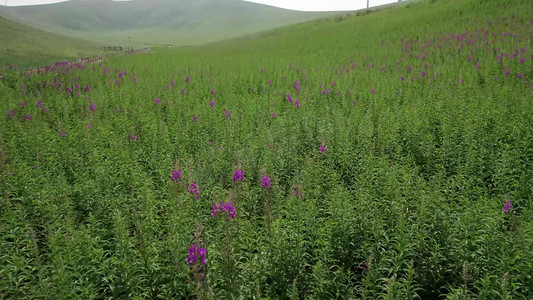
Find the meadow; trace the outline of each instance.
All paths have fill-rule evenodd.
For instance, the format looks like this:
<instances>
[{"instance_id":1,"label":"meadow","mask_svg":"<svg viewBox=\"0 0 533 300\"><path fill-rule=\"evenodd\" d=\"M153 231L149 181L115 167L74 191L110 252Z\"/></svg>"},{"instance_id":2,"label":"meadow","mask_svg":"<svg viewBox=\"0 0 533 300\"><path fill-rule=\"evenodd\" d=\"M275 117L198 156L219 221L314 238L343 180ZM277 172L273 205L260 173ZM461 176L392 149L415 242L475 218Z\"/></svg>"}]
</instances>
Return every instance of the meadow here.
<instances>
[{"instance_id":1,"label":"meadow","mask_svg":"<svg viewBox=\"0 0 533 300\"><path fill-rule=\"evenodd\" d=\"M0 298L19 299L533 299L533 21L529 0L440 0L414 3L367 14L359 13L299 24L255 35L202 46L175 49L155 48L150 53L131 56L115 56L93 65L57 63L41 75L6 71L0 85Z\"/></svg>"}]
</instances>

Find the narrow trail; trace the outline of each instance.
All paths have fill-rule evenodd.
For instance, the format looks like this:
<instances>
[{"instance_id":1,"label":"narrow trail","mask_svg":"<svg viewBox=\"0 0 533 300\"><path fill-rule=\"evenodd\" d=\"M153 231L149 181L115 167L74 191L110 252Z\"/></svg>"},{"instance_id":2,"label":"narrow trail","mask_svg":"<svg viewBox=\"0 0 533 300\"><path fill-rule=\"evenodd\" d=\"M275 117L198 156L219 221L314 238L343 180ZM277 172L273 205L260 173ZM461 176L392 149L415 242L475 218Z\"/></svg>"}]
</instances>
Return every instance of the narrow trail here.
<instances>
[{"instance_id":1,"label":"narrow trail","mask_svg":"<svg viewBox=\"0 0 533 300\"><path fill-rule=\"evenodd\" d=\"M134 55L147 53L151 51L151 48L147 48L134 51L128 51L120 53L108 54L103 55L95 57L87 58L80 59L76 61L66 62L68 61L62 62L56 62L56 64L43 67L39 67L30 69L27 69L20 72L21 76L22 75L28 76L32 74L37 74L41 75L47 72L51 72L57 70L74 65L89 65L99 63L105 59L113 56L122 55ZM0 80L4 79L0 72Z\"/></svg>"}]
</instances>

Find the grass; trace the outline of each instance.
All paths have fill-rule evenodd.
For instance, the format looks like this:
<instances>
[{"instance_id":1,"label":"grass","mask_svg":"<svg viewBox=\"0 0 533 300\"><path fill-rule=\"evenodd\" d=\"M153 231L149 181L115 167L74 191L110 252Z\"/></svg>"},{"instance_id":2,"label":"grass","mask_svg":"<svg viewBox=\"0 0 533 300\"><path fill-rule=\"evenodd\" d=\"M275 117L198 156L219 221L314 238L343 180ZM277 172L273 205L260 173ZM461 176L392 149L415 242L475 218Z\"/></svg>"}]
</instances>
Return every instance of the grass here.
<instances>
[{"instance_id":1,"label":"grass","mask_svg":"<svg viewBox=\"0 0 533 300\"><path fill-rule=\"evenodd\" d=\"M127 2L100 0L92 1L71 1L47 5L12 7L0 7L0 15L22 22L36 28L43 28L49 31L78 38L92 40L109 45L129 46L130 38L134 47L139 48L164 45L183 46L196 45L236 37L290 24L293 24L336 14L327 12L297 12L236 0L200 0L187 2L167 0L137 0L133 2Z\"/></svg>"},{"instance_id":2,"label":"grass","mask_svg":"<svg viewBox=\"0 0 533 300\"><path fill-rule=\"evenodd\" d=\"M378 299L531 299L533 295L533 114L529 1L466 1L442 0L416 3L369 14L352 15L291 26L266 33L205 46L177 49L160 48L144 55L112 57L97 65L65 67L31 77L8 73L0 83L0 184L3 196L0 209L0 292L6 298L107 298ZM233 181L234 170L244 170L245 181Z\"/></svg>"},{"instance_id":3,"label":"grass","mask_svg":"<svg viewBox=\"0 0 533 300\"><path fill-rule=\"evenodd\" d=\"M0 17L0 39L2 42L0 45L0 66L9 65L14 65L18 67L40 67L46 64L52 64L58 61L73 60L84 57L88 57L100 55L104 53L98 44L91 42L68 37L39 30Z\"/></svg>"}]
</instances>

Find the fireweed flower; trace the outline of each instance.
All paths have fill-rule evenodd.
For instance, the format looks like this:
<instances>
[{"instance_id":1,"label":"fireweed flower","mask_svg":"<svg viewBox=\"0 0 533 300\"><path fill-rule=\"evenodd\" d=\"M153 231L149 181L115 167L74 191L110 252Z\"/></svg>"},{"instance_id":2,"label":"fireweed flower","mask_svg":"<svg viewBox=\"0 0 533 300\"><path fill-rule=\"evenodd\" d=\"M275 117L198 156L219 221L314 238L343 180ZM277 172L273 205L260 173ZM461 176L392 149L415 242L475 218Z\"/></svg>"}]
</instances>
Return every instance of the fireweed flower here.
<instances>
[{"instance_id":1,"label":"fireweed flower","mask_svg":"<svg viewBox=\"0 0 533 300\"><path fill-rule=\"evenodd\" d=\"M319 148L319 152L322 153L326 153L327 151L326 145L321 145Z\"/></svg>"},{"instance_id":2,"label":"fireweed flower","mask_svg":"<svg viewBox=\"0 0 533 300\"><path fill-rule=\"evenodd\" d=\"M303 192L300 192L298 187L295 185L294 184L292 191L292 196L294 196L298 198L303 199Z\"/></svg>"},{"instance_id":3,"label":"fireweed flower","mask_svg":"<svg viewBox=\"0 0 533 300\"><path fill-rule=\"evenodd\" d=\"M269 176L268 175L264 175L261 179L261 186L267 189L268 191L271 187L271 181Z\"/></svg>"},{"instance_id":4,"label":"fireweed flower","mask_svg":"<svg viewBox=\"0 0 533 300\"><path fill-rule=\"evenodd\" d=\"M292 104L293 102L293 100L290 94L288 94L287 93L286 98L288 101L288 102Z\"/></svg>"},{"instance_id":5,"label":"fireweed flower","mask_svg":"<svg viewBox=\"0 0 533 300\"><path fill-rule=\"evenodd\" d=\"M190 183L192 184L186 184L186 188L189 193L193 195L197 195L195 197L198 201L200 198L200 194L198 190L198 188L195 182Z\"/></svg>"},{"instance_id":6,"label":"fireweed flower","mask_svg":"<svg viewBox=\"0 0 533 300\"><path fill-rule=\"evenodd\" d=\"M504 205L502 210L504 214L507 214L511 212L512 210L512 201L506 201L504 204Z\"/></svg>"},{"instance_id":7,"label":"fireweed flower","mask_svg":"<svg viewBox=\"0 0 533 300\"><path fill-rule=\"evenodd\" d=\"M295 90L299 93L300 91L300 83L297 79L296 81L294 81L293 85Z\"/></svg>"},{"instance_id":8,"label":"fireweed flower","mask_svg":"<svg viewBox=\"0 0 533 300\"><path fill-rule=\"evenodd\" d=\"M205 266L207 266L206 259L207 250L203 247L199 247L199 245L195 244L191 244L189 249L187 258L186 259L186 263L191 266L196 264L199 257L200 263L201 263Z\"/></svg>"},{"instance_id":9,"label":"fireweed flower","mask_svg":"<svg viewBox=\"0 0 533 300\"><path fill-rule=\"evenodd\" d=\"M155 101L153 101L157 104L161 104L161 99L159 98L155 98Z\"/></svg>"},{"instance_id":10,"label":"fireweed flower","mask_svg":"<svg viewBox=\"0 0 533 300\"><path fill-rule=\"evenodd\" d=\"M236 182L238 181L243 182L245 181L244 174L244 170L240 169L236 169L235 171L234 169L233 181Z\"/></svg>"},{"instance_id":11,"label":"fireweed flower","mask_svg":"<svg viewBox=\"0 0 533 300\"><path fill-rule=\"evenodd\" d=\"M66 135L65 131L63 130L59 132L59 137L60 137L64 138Z\"/></svg>"},{"instance_id":12,"label":"fireweed flower","mask_svg":"<svg viewBox=\"0 0 533 300\"><path fill-rule=\"evenodd\" d=\"M296 107L300 108L301 106L300 101L301 100L297 99L294 104Z\"/></svg>"},{"instance_id":13,"label":"fireweed flower","mask_svg":"<svg viewBox=\"0 0 533 300\"><path fill-rule=\"evenodd\" d=\"M182 169L177 169L179 170L174 170L172 171L171 180L177 182L181 182L182 177L181 170Z\"/></svg>"},{"instance_id":14,"label":"fireweed flower","mask_svg":"<svg viewBox=\"0 0 533 300\"><path fill-rule=\"evenodd\" d=\"M216 217L220 214L218 213L226 215L225 216L225 220L229 222L229 218L234 219L236 215L236 210L233 204L233 202L225 202L224 205L221 201L219 204L213 204L211 213L213 217Z\"/></svg>"}]
</instances>

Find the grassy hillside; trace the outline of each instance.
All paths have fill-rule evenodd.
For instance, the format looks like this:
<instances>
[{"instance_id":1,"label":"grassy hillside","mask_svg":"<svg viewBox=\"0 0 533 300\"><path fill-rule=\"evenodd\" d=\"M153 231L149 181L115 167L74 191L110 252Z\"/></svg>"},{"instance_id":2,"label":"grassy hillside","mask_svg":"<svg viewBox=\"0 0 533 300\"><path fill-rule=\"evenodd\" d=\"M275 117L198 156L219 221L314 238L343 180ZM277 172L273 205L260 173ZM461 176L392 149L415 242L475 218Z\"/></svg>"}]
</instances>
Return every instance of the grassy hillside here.
<instances>
[{"instance_id":1,"label":"grassy hillside","mask_svg":"<svg viewBox=\"0 0 533 300\"><path fill-rule=\"evenodd\" d=\"M533 60L530 1L524 0L440 0L412 4L375 13L344 16L292 26L249 37L203 46L178 49L160 48L143 55L113 57L93 66L61 66L42 75L20 76L12 73L0 82L0 296L9 299L473 299L533 299Z\"/></svg>"},{"instance_id":2,"label":"grassy hillside","mask_svg":"<svg viewBox=\"0 0 533 300\"><path fill-rule=\"evenodd\" d=\"M10 20L0 17L0 66L9 65L15 65L19 67L41 66L59 61L71 60L83 57L95 56L103 53L100 49L99 45L92 42L67 37L32 28Z\"/></svg>"},{"instance_id":3,"label":"grassy hillside","mask_svg":"<svg viewBox=\"0 0 533 300\"><path fill-rule=\"evenodd\" d=\"M195 1L149 0L121 1L99 0L84 1L75 0L56 4L18 7L0 7L0 14L39 28L80 38L102 41L114 45L127 45L130 37L136 46L159 44L189 45L230 38L242 35L331 15L334 13L311 13L291 11L237 0L199 0Z\"/></svg>"}]
</instances>

